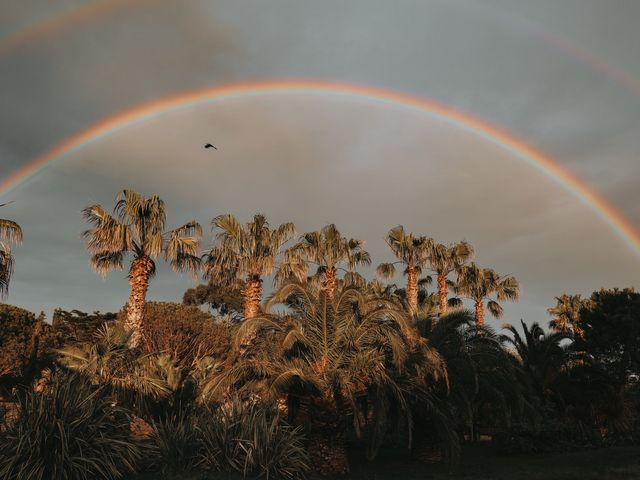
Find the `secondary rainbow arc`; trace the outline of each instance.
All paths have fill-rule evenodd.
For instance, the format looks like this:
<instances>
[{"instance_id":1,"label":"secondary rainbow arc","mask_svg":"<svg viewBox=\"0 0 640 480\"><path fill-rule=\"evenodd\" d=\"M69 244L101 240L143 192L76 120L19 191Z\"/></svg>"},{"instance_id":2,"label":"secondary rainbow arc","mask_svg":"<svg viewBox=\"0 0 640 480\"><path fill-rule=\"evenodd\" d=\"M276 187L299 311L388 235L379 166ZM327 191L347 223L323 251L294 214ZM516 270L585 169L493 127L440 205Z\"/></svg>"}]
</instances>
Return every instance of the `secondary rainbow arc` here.
<instances>
[{"instance_id":1,"label":"secondary rainbow arc","mask_svg":"<svg viewBox=\"0 0 640 480\"><path fill-rule=\"evenodd\" d=\"M358 99L396 106L423 113L477 136L509 152L515 157L540 171L560 185L567 191L575 195L605 222L627 245L640 258L640 234L633 225L606 200L568 170L543 153L525 143L513 135L481 119L426 98L377 87L345 83L313 80L269 80L232 84L196 90L151 101L109 117L71 136L15 172L0 182L0 195L5 195L35 175L52 162L69 155L91 143L130 126L167 113L205 103L254 96L300 94L333 96Z\"/></svg>"}]
</instances>

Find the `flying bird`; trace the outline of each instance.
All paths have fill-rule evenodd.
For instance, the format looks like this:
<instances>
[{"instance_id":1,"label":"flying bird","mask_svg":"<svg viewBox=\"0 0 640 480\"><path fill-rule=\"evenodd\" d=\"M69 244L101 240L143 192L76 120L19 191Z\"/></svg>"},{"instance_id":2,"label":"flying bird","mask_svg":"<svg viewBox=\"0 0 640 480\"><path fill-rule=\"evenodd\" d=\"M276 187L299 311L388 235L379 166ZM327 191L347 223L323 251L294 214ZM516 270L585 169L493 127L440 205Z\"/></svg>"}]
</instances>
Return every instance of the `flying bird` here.
<instances>
[{"instance_id":1,"label":"flying bird","mask_svg":"<svg viewBox=\"0 0 640 480\"><path fill-rule=\"evenodd\" d=\"M216 150L217 150L217 147L211 144L212 143L208 143L203 147L206 149L212 148Z\"/></svg>"},{"instance_id":2,"label":"flying bird","mask_svg":"<svg viewBox=\"0 0 640 480\"><path fill-rule=\"evenodd\" d=\"M14 203L14 201L10 201L5 203L0 204L0 207L3 207L10 204Z\"/></svg>"}]
</instances>

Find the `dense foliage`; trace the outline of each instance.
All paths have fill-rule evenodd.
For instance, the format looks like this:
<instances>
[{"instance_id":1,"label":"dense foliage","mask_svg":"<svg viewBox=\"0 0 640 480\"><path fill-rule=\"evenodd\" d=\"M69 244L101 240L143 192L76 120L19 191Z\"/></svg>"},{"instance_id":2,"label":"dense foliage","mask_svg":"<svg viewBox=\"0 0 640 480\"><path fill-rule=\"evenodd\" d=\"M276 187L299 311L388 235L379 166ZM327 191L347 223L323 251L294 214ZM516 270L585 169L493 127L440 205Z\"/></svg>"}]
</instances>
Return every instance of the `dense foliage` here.
<instances>
[{"instance_id":1,"label":"dense foliage","mask_svg":"<svg viewBox=\"0 0 640 480\"><path fill-rule=\"evenodd\" d=\"M148 353L161 353L168 356L177 366L184 368L191 367L199 358L210 357L220 360L226 356L230 348L231 337L229 325L217 320L211 315L194 306L168 302L147 302L144 310L142 351Z\"/></svg>"},{"instance_id":2,"label":"dense foliage","mask_svg":"<svg viewBox=\"0 0 640 480\"><path fill-rule=\"evenodd\" d=\"M0 350L0 378L10 376L17 377L21 377L28 365L33 353L34 347L34 335L36 332L36 326L39 321L33 313L23 309L4 304L0 304L0 344L2 347Z\"/></svg>"},{"instance_id":3,"label":"dense foliage","mask_svg":"<svg viewBox=\"0 0 640 480\"><path fill-rule=\"evenodd\" d=\"M351 452L357 449L371 460L385 447L405 448L424 461L456 461L462 444L489 438L502 453L535 452L640 441L640 295L631 289L598 291L587 297L563 294L550 309L549 330L538 323L505 324L500 332L484 324L486 310L496 318L504 314L501 302L518 299L521 287L515 277L474 264L474 248L466 242L445 245L395 226L385 237L396 262L379 264L377 275L391 282L398 273L407 276L403 286L362 277L355 268L372 262L363 240L346 237L332 224L297 237L291 222L272 228L263 214L244 224L232 215L217 216L211 223L217 239L199 259L200 227L193 221L176 230L164 232L164 205L160 199L123 191L111 216L97 204L83 211L93 228L85 233L94 266L102 271L122 266L125 253L132 253L130 301L118 315L56 310L51 327L25 310L0 304L0 374L28 385L46 366L50 372L22 393L12 418L6 418L0 432L0 472L7 478L114 478L132 469L209 472L292 479L304 476L308 470L334 475L349 472ZM176 268L198 270L208 283L186 291L182 304L146 301L147 284L155 271L153 259L162 254ZM263 299L264 281L273 275L276 289ZM145 462L137 462L142 444L150 448ZM86 474L77 473L84 461Z\"/></svg>"},{"instance_id":4,"label":"dense foliage","mask_svg":"<svg viewBox=\"0 0 640 480\"><path fill-rule=\"evenodd\" d=\"M94 389L87 382L77 375L56 374L50 378L46 390L40 393L30 389L19 395L19 414L17 420L7 431L0 434L0 477L7 480L92 479L117 479L134 470L135 465L142 454L141 447L130 438L129 413L112 402L102 389Z\"/></svg>"},{"instance_id":5,"label":"dense foliage","mask_svg":"<svg viewBox=\"0 0 640 480\"><path fill-rule=\"evenodd\" d=\"M272 405L254 402L243 402L235 397L223 405L211 406L196 412L182 411L165 417L154 424L154 433L151 439L156 453L155 467L161 470L179 473L196 470L215 472L237 473L243 476L291 479L302 477L309 469L309 460L301 429L288 426Z\"/></svg>"}]
</instances>

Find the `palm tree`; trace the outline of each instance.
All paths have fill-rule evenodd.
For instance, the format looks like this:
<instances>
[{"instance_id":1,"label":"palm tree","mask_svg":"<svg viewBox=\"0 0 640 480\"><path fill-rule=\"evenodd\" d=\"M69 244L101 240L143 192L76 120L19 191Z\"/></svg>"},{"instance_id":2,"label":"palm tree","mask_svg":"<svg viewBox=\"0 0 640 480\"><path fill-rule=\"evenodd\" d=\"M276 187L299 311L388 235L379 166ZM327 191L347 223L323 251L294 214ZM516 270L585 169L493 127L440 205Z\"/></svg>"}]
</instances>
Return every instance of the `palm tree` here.
<instances>
[{"instance_id":1,"label":"palm tree","mask_svg":"<svg viewBox=\"0 0 640 480\"><path fill-rule=\"evenodd\" d=\"M170 377L162 367L165 357L159 357L155 355L141 355L129 348L130 338L133 332L125 329L122 325L105 323L94 333L93 340L79 345L68 345L56 351L60 355L59 360L62 365L81 374L95 385L107 386L112 392L123 398L140 396L159 397L166 396L171 390Z\"/></svg>"},{"instance_id":2,"label":"palm tree","mask_svg":"<svg viewBox=\"0 0 640 480\"><path fill-rule=\"evenodd\" d=\"M385 429L382 423L373 426L372 422L384 422L388 412L381 410L393 402L400 406L397 410L400 415L410 414L408 388L415 388L423 379L415 377L404 384L397 383L392 371L401 371L414 349L407 335L413 331L405 309L396 303L372 294L366 289L339 284L331 298L324 294L323 287L309 282L284 284L265 304L265 315L245 321L236 334L236 349L247 335L258 339L237 361L208 381L203 390L204 397L220 398L232 391L245 395L258 392L261 398L287 398L289 415L295 419L295 410L303 405L311 421L312 443L319 442L324 451L332 451L338 465L319 467L327 473L343 471L346 459L341 428L353 424L357 436L364 436L366 432L384 436ZM435 379L440 379L447 374L438 354L423 343L424 350L422 370ZM287 315L273 314L278 305L287 306Z\"/></svg>"},{"instance_id":3,"label":"palm tree","mask_svg":"<svg viewBox=\"0 0 640 480\"><path fill-rule=\"evenodd\" d=\"M466 297L474 301L475 309L475 317L477 328L480 330L484 328L484 300L488 298L487 308L492 315L496 318L500 318L503 313L503 308L496 300L490 299L494 294L498 301L513 300L519 299L519 283L512 275L500 276L492 269L478 267L474 262L470 264L462 266L459 271L456 288L457 293Z\"/></svg>"},{"instance_id":4,"label":"palm tree","mask_svg":"<svg viewBox=\"0 0 640 480\"><path fill-rule=\"evenodd\" d=\"M318 231L305 233L300 237L299 242L286 251L285 260L278 271L277 279L280 284L292 278L302 281L306 278L310 264L317 266L316 277L321 278L323 291L327 296L330 302L334 295L337 279L337 272L341 265L346 265L349 272L360 265L367 266L371 263L370 254L363 249L364 241L356 239L348 239L341 234L334 224L329 224Z\"/></svg>"},{"instance_id":5,"label":"palm tree","mask_svg":"<svg viewBox=\"0 0 640 480\"><path fill-rule=\"evenodd\" d=\"M444 395L445 399L453 408L456 421L468 427L471 439L477 439L479 434L478 426L479 420L505 423L507 427L515 415L523 414L523 407L528 405L526 399L527 393L519 379L519 369L504 346L502 338L486 327L481 333L476 327L473 313L467 310L458 310L438 317L430 316L419 318L417 325L420 335L427 340L430 346L439 352L446 364L449 388ZM486 411L499 413L499 418L487 418Z\"/></svg>"},{"instance_id":6,"label":"palm tree","mask_svg":"<svg viewBox=\"0 0 640 480\"><path fill-rule=\"evenodd\" d=\"M23 236L21 228L16 222L4 219L0 219L0 299L4 299L8 294L9 283L13 272L14 260L11 249L11 244L22 243Z\"/></svg>"},{"instance_id":7,"label":"palm tree","mask_svg":"<svg viewBox=\"0 0 640 480\"><path fill-rule=\"evenodd\" d=\"M417 236L405 233L403 226L398 226L391 229L387 234L386 241L393 253L398 258L397 262L380 264L377 268L378 275L386 279L392 278L396 272L395 264L402 264L406 267L404 272L407 276L406 295L408 305L411 312L415 314L418 310L418 303L419 277L422 272L423 267L427 264L432 248L432 240L424 236Z\"/></svg>"},{"instance_id":8,"label":"palm tree","mask_svg":"<svg viewBox=\"0 0 640 480\"><path fill-rule=\"evenodd\" d=\"M558 332L568 333L572 332L580 338L584 338L584 330L579 326L581 310L587 305L588 300L582 299L580 295L568 295L564 294L556 299L557 303L555 307L550 308L546 311L554 318L549 323L549 327Z\"/></svg>"},{"instance_id":9,"label":"palm tree","mask_svg":"<svg viewBox=\"0 0 640 480\"><path fill-rule=\"evenodd\" d=\"M432 246L429 255L429 263L432 270L437 276L439 307L440 316L446 314L448 309L448 275L458 270L468 261L473 257L474 251L473 247L466 241L448 245L437 243L432 241Z\"/></svg>"},{"instance_id":10,"label":"palm tree","mask_svg":"<svg viewBox=\"0 0 640 480\"><path fill-rule=\"evenodd\" d=\"M546 333L538 323L534 323L529 327L525 322L521 320L523 335L519 333L513 325L507 323L503 326L511 335L504 335L503 340L513 346L535 392L542 399L548 396L551 388L562 372L568 359L567 349L560 345L564 339L572 338L570 334L559 332Z\"/></svg>"},{"instance_id":11,"label":"palm tree","mask_svg":"<svg viewBox=\"0 0 640 480\"><path fill-rule=\"evenodd\" d=\"M295 235L295 227L293 223L284 223L275 229L271 229L265 217L260 214L254 215L253 220L244 226L231 214L218 216L212 220L212 229L219 229L216 238L216 243L205 256L204 264L206 277L215 282L227 283L234 279L241 279L245 281L243 293L244 309L244 319L256 317L260 311L263 277L271 274L279 257L284 244Z\"/></svg>"},{"instance_id":12,"label":"palm tree","mask_svg":"<svg viewBox=\"0 0 640 480\"><path fill-rule=\"evenodd\" d=\"M166 216L164 203L157 195L147 198L130 190L124 190L118 194L112 216L100 205L93 205L83 209L83 216L93 227L83 233L89 251L92 255L90 262L93 268L104 277L110 270L123 268L124 256L129 252L133 256L128 275L131 288L124 327L132 332L129 342L131 349L138 346L143 333L142 325L145 302L150 279L155 274L156 268L155 259L161 255L169 262L174 271L188 271L197 272L200 264L199 252L202 230L198 222L192 221L165 233Z\"/></svg>"}]
</instances>

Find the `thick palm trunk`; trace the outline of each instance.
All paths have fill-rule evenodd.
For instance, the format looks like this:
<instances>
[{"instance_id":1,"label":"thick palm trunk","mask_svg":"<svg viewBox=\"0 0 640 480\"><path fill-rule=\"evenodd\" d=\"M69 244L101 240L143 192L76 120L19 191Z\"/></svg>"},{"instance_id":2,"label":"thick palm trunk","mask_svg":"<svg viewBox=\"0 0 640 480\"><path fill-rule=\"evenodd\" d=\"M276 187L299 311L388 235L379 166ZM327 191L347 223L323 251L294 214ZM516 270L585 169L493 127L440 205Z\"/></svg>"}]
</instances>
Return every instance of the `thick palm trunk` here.
<instances>
[{"instance_id":1,"label":"thick palm trunk","mask_svg":"<svg viewBox=\"0 0 640 480\"><path fill-rule=\"evenodd\" d=\"M482 299L475 299L475 315L476 327L480 332L484 327L484 314L485 316L484 308L484 304Z\"/></svg>"},{"instance_id":2,"label":"thick palm trunk","mask_svg":"<svg viewBox=\"0 0 640 480\"><path fill-rule=\"evenodd\" d=\"M333 268L328 268L325 272L323 284L323 289L325 293L328 302L331 303L333 299L336 286L336 271L335 267L331 267Z\"/></svg>"},{"instance_id":3,"label":"thick palm trunk","mask_svg":"<svg viewBox=\"0 0 640 480\"><path fill-rule=\"evenodd\" d=\"M244 318L247 319L257 317L260 312L260 304L262 296L262 281L259 275L249 275L246 281L243 294L244 298Z\"/></svg>"},{"instance_id":4,"label":"thick palm trunk","mask_svg":"<svg viewBox=\"0 0 640 480\"><path fill-rule=\"evenodd\" d=\"M446 275L442 272L438 272L438 285L439 307L439 315L445 315L448 310L448 292L446 280L447 280Z\"/></svg>"},{"instance_id":5,"label":"thick palm trunk","mask_svg":"<svg viewBox=\"0 0 640 480\"><path fill-rule=\"evenodd\" d=\"M146 295L149 285L150 275L153 269L153 261L147 256L143 256L134 260L131 267L129 278L129 282L131 286L131 290L127 308L127 315L124 327L131 332L131 336L129 340L129 348L136 348L140 343L143 333L143 318L146 299Z\"/></svg>"},{"instance_id":6,"label":"thick palm trunk","mask_svg":"<svg viewBox=\"0 0 640 480\"><path fill-rule=\"evenodd\" d=\"M418 295L417 276L417 272L415 266L407 266L407 281L406 292L407 302L412 313L417 313L418 307Z\"/></svg>"}]
</instances>

